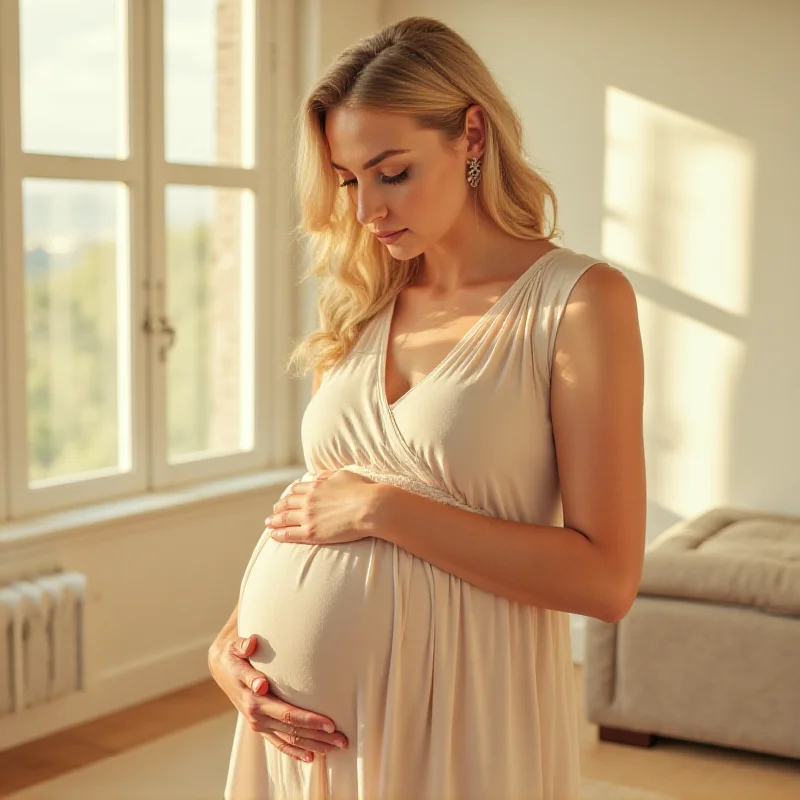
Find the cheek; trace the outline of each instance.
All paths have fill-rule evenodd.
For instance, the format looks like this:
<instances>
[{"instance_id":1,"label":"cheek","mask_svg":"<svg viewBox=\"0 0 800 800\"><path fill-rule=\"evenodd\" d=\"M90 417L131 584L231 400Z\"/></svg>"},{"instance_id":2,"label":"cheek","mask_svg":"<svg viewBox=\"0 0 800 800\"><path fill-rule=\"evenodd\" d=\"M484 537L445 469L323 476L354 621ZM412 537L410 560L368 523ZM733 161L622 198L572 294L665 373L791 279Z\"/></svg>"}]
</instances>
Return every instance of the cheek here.
<instances>
[{"instance_id":1,"label":"cheek","mask_svg":"<svg viewBox=\"0 0 800 800\"><path fill-rule=\"evenodd\" d=\"M437 186L435 181L415 181L403 194L402 198L394 208L396 214L405 225L411 229L419 232L437 229L440 225L441 220L447 217L449 204L443 195L442 186Z\"/></svg>"},{"instance_id":2,"label":"cheek","mask_svg":"<svg viewBox=\"0 0 800 800\"><path fill-rule=\"evenodd\" d=\"M396 212L404 218L419 219L424 219L428 193L427 187L424 183L417 180L409 182L401 188L397 195L397 201L393 204Z\"/></svg>"}]
</instances>

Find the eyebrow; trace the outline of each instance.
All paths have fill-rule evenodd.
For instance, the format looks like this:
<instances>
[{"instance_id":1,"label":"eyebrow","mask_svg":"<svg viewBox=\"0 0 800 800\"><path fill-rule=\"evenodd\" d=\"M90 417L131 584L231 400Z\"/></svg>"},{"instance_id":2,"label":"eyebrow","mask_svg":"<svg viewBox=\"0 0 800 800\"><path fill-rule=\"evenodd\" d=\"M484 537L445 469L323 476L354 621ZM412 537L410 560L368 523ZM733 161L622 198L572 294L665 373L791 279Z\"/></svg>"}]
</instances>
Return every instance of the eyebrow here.
<instances>
[{"instance_id":1,"label":"eyebrow","mask_svg":"<svg viewBox=\"0 0 800 800\"><path fill-rule=\"evenodd\" d=\"M361 169L366 170L372 168L390 156L411 152L410 150L396 149L389 149L391 150L386 150L364 163ZM349 171L348 169L333 162L330 163L334 168L345 171Z\"/></svg>"}]
</instances>

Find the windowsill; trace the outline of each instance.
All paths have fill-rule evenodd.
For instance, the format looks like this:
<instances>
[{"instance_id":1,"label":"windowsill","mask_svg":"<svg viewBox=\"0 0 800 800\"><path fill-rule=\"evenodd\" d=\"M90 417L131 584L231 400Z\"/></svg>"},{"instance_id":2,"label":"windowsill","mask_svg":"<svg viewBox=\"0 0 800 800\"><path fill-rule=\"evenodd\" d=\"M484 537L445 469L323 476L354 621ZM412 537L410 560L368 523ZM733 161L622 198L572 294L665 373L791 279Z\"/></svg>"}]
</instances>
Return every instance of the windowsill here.
<instances>
[{"instance_id":1,"label":"windowsill","mask_svg":"<svg viewBox=\"0 0 800 800\"><path fill-rule=\"evenodd\" d=\"M114 522L125 522L144 515L181 510L192 510L205 507L210 502L235 499L244 494L256 491L283 490L289 483L303 475L305 471L303 464L245 474L160 492L153 492L91 505L0 524L0 551L19 545L37 544L71 535L78 529L84 530Z\"/></svg>"}]
</instances>

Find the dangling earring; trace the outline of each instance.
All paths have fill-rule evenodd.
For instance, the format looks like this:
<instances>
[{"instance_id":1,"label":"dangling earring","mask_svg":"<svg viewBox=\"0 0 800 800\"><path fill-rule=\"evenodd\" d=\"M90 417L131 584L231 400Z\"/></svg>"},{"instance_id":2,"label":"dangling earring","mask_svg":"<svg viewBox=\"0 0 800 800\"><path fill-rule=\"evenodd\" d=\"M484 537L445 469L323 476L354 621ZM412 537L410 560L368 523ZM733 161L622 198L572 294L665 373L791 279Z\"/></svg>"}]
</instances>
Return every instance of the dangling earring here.
<instances>
[{"instance_id":1,"label":"dangling earring","mask_svg":"<svg viewBox=\"0 0 800 800\"><path fill-rule=\"evenodd\" d=\"M481 180L482 174L481 170L482 168L480 159L476 157L468 159L467 180L472 188L476 188Z\"/></svg>"}]
</instances>

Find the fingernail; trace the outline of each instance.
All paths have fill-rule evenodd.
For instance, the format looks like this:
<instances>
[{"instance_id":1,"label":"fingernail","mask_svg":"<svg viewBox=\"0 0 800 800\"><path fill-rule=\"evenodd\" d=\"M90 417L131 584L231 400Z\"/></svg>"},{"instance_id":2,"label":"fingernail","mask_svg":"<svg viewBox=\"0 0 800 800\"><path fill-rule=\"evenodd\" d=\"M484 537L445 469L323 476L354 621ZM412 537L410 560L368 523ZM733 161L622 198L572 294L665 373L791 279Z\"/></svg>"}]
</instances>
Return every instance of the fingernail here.
<instances>
[{"instance_id":1,"label":"fingernail","mask_svg":"<svg viewBox=\"0 0 800 800\"><path fill-rule=\"evenodd\" d=\"M334 743L337 747L341 748L345 748L347 746L347 742L343 739L336 739Z\"/></svg>"},{"instance_id":2,"label":"fingernail","mask_svg":"<svg viewBox=\"0 0 800 800\"><path fill-rule=\"evenodd\" d=\"M258 678L254 681L252 685L252 689L254 692L258 692L263 684L264 683L263 679Z\"/></svg>"},{"instance_id":3,"label":"fingernail","mask_svg":"<svg viewBox=\"0 0 800 800\"><path fill-rule=\"evenodd\" d=\"M323 730L328 733L333 733L335 729L335 728L332 724L328 723L327 723L323 725Z\"/></svg>"}]
</instances>

